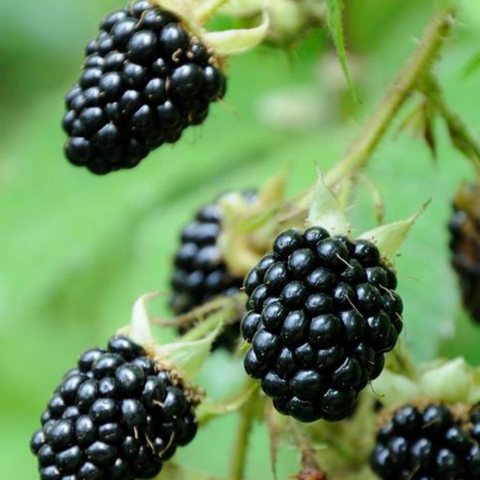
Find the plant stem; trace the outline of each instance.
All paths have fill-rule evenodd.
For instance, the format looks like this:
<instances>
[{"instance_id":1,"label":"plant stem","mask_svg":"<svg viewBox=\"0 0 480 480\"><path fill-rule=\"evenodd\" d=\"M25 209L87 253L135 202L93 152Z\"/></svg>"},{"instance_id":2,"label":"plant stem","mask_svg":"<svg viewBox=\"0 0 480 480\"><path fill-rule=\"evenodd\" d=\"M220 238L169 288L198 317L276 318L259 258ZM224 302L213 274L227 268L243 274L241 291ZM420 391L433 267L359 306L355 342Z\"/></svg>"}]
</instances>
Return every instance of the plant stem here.
<instances>
[{"instance_id":1,"label":"plant stem","mask_svg":"<svg viewBox=\"0 0 480 480\"><path fill-rule=\"evenodd\" d=\"M226 305L225 306L197 324L196 326L189 330L181 337L180 341L189 342L199 340L207 336L211 333L218 327L220 322L222 322L222 329L234 320L238 318L236 308Z\"/></svg>"},{"instance_id":2,"label":"plant stem","mask_svg":"<svg viewBox=\"0 0 480 480\"><path fill-rule=\"evenodd\" d=\"M254 419L254 410L258 396L254 394L240 412L240 419L237 431L236 440L233 451L233 456L231 462L231 468L229 480L244 480L249 441L250 435L253 427Z\"/></svg>"},{"instance_id":3,"label":"plant stem","mask_svg":"<svg viewBox=\"0 0 480 480\"><path fill-rule=\"evenodd\" d=\"M431 74L425 81L421 88L422 92L434 106L439 114L443 117L447 125L452 143L460 151L471 161L478 175L480 175L480 145L460 116L456 112L452 111L446 102L440 87L436 79Z\"/></svg>"},{"instance_id":4,"label":"plant stem","mask_svg":"<svg viewBox=\"0 0 480 480\"><path fill-rule=\"evenodd\" d=\"M342 159L333 166L326 174L324 179L326 186L331 188L347 180L352 173L366 166L372 154L379 144L401 108L409 98L412 93L417 90L426 76L430 76L430 70L444 44L454 22L454 7L443 4L439 8L427 26L424 35L412 57L401 71L371 117L366 126ZM267 216L277 216L279 222L288 224L293 218L303 218L309 207L309 203L314 187L310 187L288 202L283 202L273 207Z\"/></svg>"},{"instance_id":5,"label":"plant stem","mask_svg":"<svg viewBox=\"0 0 480 480\"><path fill-rule=\"evenodd\" d=\"M325 183L329 186L333 186L347 174L353 170L363 168L367 163L371 155L380 142L399 110L410 96L416 89L423 76L428 73L447 37L451 29L454 17L454 7L441 5L426 28L423 38L413 56L398 76L366 126L363 132L343 159L339 162L326 174Z\"/></svg>"},{"instance_id":6,"label":"plant stem","mask_svg":"<svg viewBox=\"0 0 480 480\"><path fill-rule=\"evenodd\" d=\"M316 457L315 450L311 443L310 439L305 432L295 420L291 419L290 422L291 431L293 435L296 444L299 450L301 455L301 459L302 467L311 469L320 472L324 473Z\"/></svg>"},{"instance_id":7,"label":"plant stem","mask_svg":"<svg viewBox=\"0 0 480 480\"><path fill-rule=\"evenodd\" d=\"M243 293L230 296L222 296L208 302L190 311L183 315L170 319L152 318L151 322L156 325L165 327L168 326L174 327L187 326L192 324L203 318L221 310L236 308L238 311L238 316L241 316L244 309L246 298Z\"/></svg>"}]
</instances>

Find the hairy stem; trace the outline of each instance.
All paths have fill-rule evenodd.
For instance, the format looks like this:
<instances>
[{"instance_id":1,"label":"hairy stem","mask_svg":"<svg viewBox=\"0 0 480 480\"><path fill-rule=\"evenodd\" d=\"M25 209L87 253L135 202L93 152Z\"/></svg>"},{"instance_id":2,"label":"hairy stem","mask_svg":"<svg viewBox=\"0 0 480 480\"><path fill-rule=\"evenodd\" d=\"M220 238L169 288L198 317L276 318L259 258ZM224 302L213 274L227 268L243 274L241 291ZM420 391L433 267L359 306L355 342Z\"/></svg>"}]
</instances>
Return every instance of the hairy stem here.
<instances>
[{"instance_id":1,"label":"hairy stem","mask_svg":"<svg viewBox=\"0 0 480 480\"><path fill-rule=\"evenodd\" d=\"M191 325L198 321L219 311L229 309L238 309L238 314L239 318L243 314L246 299L245 294L240 293L232 296L222 296L208 302L190 311L183 315L170 319L152 318L151 322L156 325L166 327L164 326L178 327Z\"/></svg>"},{"instance_id":2,"label":"hairy stem","mask_svg":"<svg viewBox=\"0 0 480 480\"><path fill-rule=\"evenodd\" d=\"M233 321L237 319L237 311L234 307L225 305L224 307L201 321L193 328L189 330L181 337L181 341L189 342L199 340L211 334L218 326L221 321L222 323L222 329Z\"/></svg>"},{"instance_id":3,"label":"hairy stem","mask_svg":"<svg viewBox=\"0 0 480 480\"><path fill-rule=\"evenodd\" d=\"M440 86L434 77L430 75L421 87L422 91L446 123L453 144L465 157L471 161L478 175L480 175L480 145L477 140L459 115L450 108L445 99L441 90Z\"/></svg>"},{"instance_id":4,"label":"hairy stem","mask_svg":"<svg viewBox=\"0 0 480 480\"><path fill-rule=\"evenodd\" d=\"M242 409L240 412L240 419L237 431L236 440L234 445L233 454L231 461L231 469L229 477L229 480L244 480L250 435L252 431L254 422L254 411L256 403L255 401L258 397L254 394L249 401Z\"/></svg>"},{"instance_id":5,"label":"hairy stem","mask_svg":"<svg viewBox=\"0 0 480 480\"><path fill-rule=\"evenodd\" d=\"M454 8L443 3L436 12L426 28L424 35L412 57L401 71L371 117L364 129L343 158L332 167L326 174L324 180L327 187L339 186L342 181L347 181L349 176L366 166L373 152L377 148L400 109L414 92L421 86L424 79L431 75L431 67L437 58L454 22ZM314 187L310 187L289 201L280 203L272 208L264 217L270 218L274 216L279 224L288 224L294 219L303 219L309 208L310 200ZM354 180L358 180L358 176L354 176Z\"/></svg>"},{"instance_id":6,"label":"hairy stem","mask_svg":"<svg viewBox=\"0 0 480 480\"><path fill-rule=\"evenodd\" d=\"M451 29L454 17L453 7L442 5L435 14L427 27L423 37L413 56L398 76L359 137L343 159L339 162L326 174L325 181L328 186L333 186L347 174L353 170L363 168L367 163L371 155L384 136L399 110L411 94L415 91L423 77L428 74L441 49Z\"/></svg>"},{"instance_id":7,"label":"hairy stem","mask_svg":"<svg viewBox=\"0 0 480 480\"><path fill-rule=\"evenodd\" d=\"M325 474L320 465L317 459L314 447L311 443L310 439L305 432L295 420L291 419L290 424L292 434L296 445L301 455L301 459L302 467L306 469L311 469L317 472Z\"/></svg>"}]
</instances>

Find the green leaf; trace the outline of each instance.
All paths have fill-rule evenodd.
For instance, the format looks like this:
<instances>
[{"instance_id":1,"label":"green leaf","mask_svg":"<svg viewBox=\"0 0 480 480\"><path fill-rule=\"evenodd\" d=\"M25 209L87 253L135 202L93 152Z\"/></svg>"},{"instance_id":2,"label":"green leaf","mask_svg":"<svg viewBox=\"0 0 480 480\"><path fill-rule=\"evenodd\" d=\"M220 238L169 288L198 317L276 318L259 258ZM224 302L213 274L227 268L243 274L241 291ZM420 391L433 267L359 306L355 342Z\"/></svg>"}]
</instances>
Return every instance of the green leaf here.
<instances>
[{"instance_id":1,"label":"green leaf","mask_svg":"<svg viewBox=\"0 0 480 480\"><path fill-rule=\"evenodd\" d=\"M464 67L462 72L462 76L465 78L469 77L471 75L477 71L480 67L480 52L477 52L474 56L469 59L467 63Z\"/></svg>"},{"instance_id":2,"label":"green leaf","mask_svg":"<svg viewBox=\"0 0 480 480\"><path fill-rule=\"evenodd\" d=\"M349 90L355 102L358 102L358 98L349 68L346 51L343 27L343 7L342 0L326 0L328 8L328 23L330 31L344 74Z\"/></svg>"},{"instance_id":3,"label":"green leaf","mask_svg":"<svg viewBox=\"0 0 480 480\"><path fill-rule=\"evenodd\" d=\"M385 211L385 204L383 200L381 192L365 173L360 171L355 174L356 178L365 186L367 190L370 194L372 200L373 206L376 216L376 220L378 227L384 223Z\"/></svg>"},{"instance_id":4,"label":"green leaf","mask_svg":"<svg viewBox=\"0 0 480 480\"><path fill-rule=\"evenodd\" d=\"M439 346L438 352L441 357L450 358L461 356L468 362L473 365L480 365L480 352L478 348L478 338L479 333L478 326L469 316L467 312L460 307L451 330L442 340Z\"/></svg>"}]
</instances>

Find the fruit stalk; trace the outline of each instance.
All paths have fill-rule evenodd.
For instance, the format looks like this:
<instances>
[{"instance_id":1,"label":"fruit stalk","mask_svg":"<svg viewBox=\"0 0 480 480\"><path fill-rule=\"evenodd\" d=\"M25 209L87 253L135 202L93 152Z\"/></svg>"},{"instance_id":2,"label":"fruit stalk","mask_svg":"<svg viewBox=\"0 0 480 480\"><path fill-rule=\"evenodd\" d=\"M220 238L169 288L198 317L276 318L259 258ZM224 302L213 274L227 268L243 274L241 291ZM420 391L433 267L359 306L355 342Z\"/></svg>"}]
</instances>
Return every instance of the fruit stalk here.
<instances>
[{"instance_id":1,"label":"fruit stalk","mask_svg":"<svg viewBox=\"0 0 480 480\"><path fill-rule=\"evenodd\" d=\"M290 419L291 432L298 449L301 454L301 463L304 470L308 469L323 474L324 476L324 480L326 480L326 475L320 465L316 456L315 449L311 442L311 440L302 429L299 423L292 419Z\"/></svg>"},{"instance_id":2,"label":"fruit stalk","mask_svg":"<svg viewBox=\"0 0 480 480\"><path fill-rule=\"evenodd\" d=\"M236 439L233 450L229 480L244 480L247 463L247 458L250 435L252 431L254 422L256 401L257 397L257 393L256 391L244 406L240 413L240 420L238 425Z\"/></svg>"},{"instance_id":3,"label":"fruit stalk","mask_svg":"<svg viewBox=\"0 0 480 480\"><path fill-rule=\"evenodd\" d=\"M343 159L339 162L326 174L325 181L328 186L333 186L348 173L354 170L363 168L367 163L371 155L384 136L399 110L418 86L423 77L429 72L451 30L454 20L455 12L453 6L444 4L439 7L428 25L416 51L411 59L398 76L359 137Z\"/></svg>"},{"instance_id":4,"label":"fruit stalk","mask_svg":"<svg viewBox=\"0 0 480 480\"><path fill-rule=\"evenodd\" d=\"M189 311L172 319L154 318L151 319L152 324L163 327L189 327L200 319L214 314L219 311L229 311L235 308L239 311L239 315L244 311L245 296L241 293L231 296L221 296ZM226 319L226 323L228 324L228 320Z\"/></svg>"}]
</instances>

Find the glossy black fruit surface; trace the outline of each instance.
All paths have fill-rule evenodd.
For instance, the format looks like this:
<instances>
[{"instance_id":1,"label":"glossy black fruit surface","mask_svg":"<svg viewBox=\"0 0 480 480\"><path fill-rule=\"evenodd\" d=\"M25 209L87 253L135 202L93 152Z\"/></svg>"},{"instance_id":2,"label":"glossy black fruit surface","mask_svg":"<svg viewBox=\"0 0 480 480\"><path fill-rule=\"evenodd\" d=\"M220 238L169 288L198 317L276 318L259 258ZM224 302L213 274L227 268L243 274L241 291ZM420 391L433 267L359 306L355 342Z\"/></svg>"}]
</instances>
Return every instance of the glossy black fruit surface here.
<instances>
[{"instance_id":1,"label":"glossy black fruit surface","mask_svg":"<svg viewBox=\"0 0 480 480\"><path fill-rule=\"evenodd\" d=\"M188 126L201 124L208 115L210 104L222 98L225 93L226 79L220 68L219 59L202 42L187 31L180 19L170 12L144 1L136 1L126 8L112 13L102 22L98 36L88 44L84 64L79 79L66 96L66 113L63 120L63 127L69 137L65 147L65 154L72 164L85 167L95 174L105 174L116 170L134 167L152 151L165 143L176 143Z\"/></svg>"},{"instance_id":2,"label":"glossy black fruit surface","mask_svg":"<svg viewBox=\"0 0 480 480\"><path fill-rule=\"evenodd\" d=\"M464 421L457 419L449 408L443 405L431 404L421 408L411 405L403 406L394 413L392 419L383 425L377 433L376 445L371 457L370 463L373 470L382 480L402 480L406 479L417 480L431 479L452 480L472 480L480 478L480 446L475 431L476 422L474 411L471 415L472 426L468 426Z\"/></svg>"},{"instance_id":3,"label":"glossy black fruit surface","mask_svg":"<svg viewBox=\"0 0 480 480\"><path fill-rule=\"evenodd\" d=\"M182 385L172 381L170 373L155 366L143 348L124 337L113 337L109 342L107 349L93 349L86 352L80 357L76 368L68 372L55 392L42 417L42 428L33 435L31 441L31 450L38 458L41 479L78 480L127 480L154 478L160 471L164 461L172 457L178 446L185 446L195 437L197 429L194 407L195 403Z\"/></svg>"},{"instance_id":4,"label":"glossy black fruit surface","mask_svg":"<svg viewBox=\"0 0 480 480\"><path fill-rule=\"evenodd\" d=\"M183 230L180 237L180 245L174 257L174 268L171 280L171 286L170 307L175 314L180 315L188 312L219 296L237 294L242 286L243 278L233 275L224 261L218 242L222 229L222 222L223 214L221 205L217 202L201 207L194 218ZM217 346L222 346L231 349L236 345L239 337L239 326L240 318L238 321L227 327L217 341ZM247 190L242 193L247 202L253 202L256 197L256 192L252 190ZM182 333L186 330L181 328Z\"/></svg>"},{"instance_id":5,"label":"glossy black fruit surface","mask_svg":"<svg viewBox=\"0 0 480 480\"><path fill-rule=\"evenodd\" d=\"M402 318L403 304L395 290L397 285L396 274L382 259L376 246L364 240L352 241L343 236L332 236L323 228L313 227L305 231L289 230L279 235L274 242L273 251L265 256L246 278L244 286L249 297L247 305L248 312L241 323L242 336L251 346L244 363L247 374L261 381L264 392L272 398L277 409L302 421L309 422L321 419L337 421L350 416L359 393L372 380L380 375L384 365L384 354L393 349L403 328Z\"/></svg>"},{"instance_id":6,"label":"glossy black fruit surface","mask_svg":"<svg viewBox=\"0 0 480 480\"><path fill-rule=\"evenodd\" d=\"M448 225L450 237L451 263L458 277L463 303L473 320L480 324L480 188L476 185L462 185L456 195L453 206L454 213L450 220Z\"/></svg>"}]
</instances>

